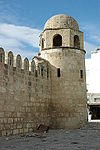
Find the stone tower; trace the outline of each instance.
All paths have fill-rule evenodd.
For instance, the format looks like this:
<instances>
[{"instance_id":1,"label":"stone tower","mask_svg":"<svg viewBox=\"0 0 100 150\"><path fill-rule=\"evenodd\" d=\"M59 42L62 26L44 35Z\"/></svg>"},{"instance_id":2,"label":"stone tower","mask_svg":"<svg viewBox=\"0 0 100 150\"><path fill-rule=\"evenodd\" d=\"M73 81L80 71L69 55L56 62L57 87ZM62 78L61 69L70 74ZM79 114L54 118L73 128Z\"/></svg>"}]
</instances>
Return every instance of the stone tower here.
<instances>
[{"instance_id":1,"label":"stone tower","mask_svg":"<svg viewBox=\"0 0 100 150\"><path fill-rule=\"evenodd\" d=\"M79 127L84 124L87 120L86 103L86 88L85 67L85 52L83 44L83 32L80 31L79 28L78 24L75 19L71 17L64 14L60 14L52 17L47 21L44 27L44 29L41 35L40 36L40 51L39 55L44 59L50 62L51 66L51 97L50 108L49 112L51 117L51 123L50 123L53 127L60 128L75 128Z\"/></svg>"}]
</instances>

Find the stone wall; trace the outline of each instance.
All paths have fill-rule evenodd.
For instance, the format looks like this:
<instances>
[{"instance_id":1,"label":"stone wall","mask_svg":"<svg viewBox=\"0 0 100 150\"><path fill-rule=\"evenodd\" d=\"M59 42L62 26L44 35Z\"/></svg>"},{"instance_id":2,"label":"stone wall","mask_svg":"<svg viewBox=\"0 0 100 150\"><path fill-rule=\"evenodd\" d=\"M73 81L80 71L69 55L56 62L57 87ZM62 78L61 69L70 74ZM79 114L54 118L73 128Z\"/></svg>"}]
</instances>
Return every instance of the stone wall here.
<instances>
[{"instance_id":1,"label":"stone wall","mask_svg":"<svg viewBox=\"0 0 100 150\"><path fill-rule=\"evenodd\" d=\"M5 53L3 49L0 49L0 135L6 135L24 133L29 132L36 128L40 124L48 125L54 128L78 128L82 125L86 123L87 119L86 104L86 90L85 67L85 54L84 50L80 50L76 49L63 47L64 48L57 48L41 51L41 57L34 57L31 62L26 58L22 59L20 55L14 56L12 52ZM60 68L61 77L57 77L57 69ZM80 70L83 70L83 78L80 77Z\"/></svg>"},{"instance_id":2,"label":"stone wall","mask_svg":"<svg viewBox=\"0 0 100 150\"><path fill-rule=\"evenodd\" d=\"M54 48L50 49L41 51L41 57L49 61L51 65L52 74L51 75L52 95L51 104L52 111L51 118L51 122L53 127L56 128L77 128L83 125L87 122L87 118L86 99L86 85L85 66L85 51L80 49L77 49L65 47L56 47L58 48ZM60 77L57 76L57 71L58 67L60 70ZM81 78L80 70L84 71L83 72L83 76Z\"/></svg>"},{"instance_id":3,"label":"stone wall","mask_svg":"<svg viewBox=\"0 0 100 150\"><path fill-rule=\"evenodd\" d=\"M6 135L23 133L31 131L36 128L38 124L42 124L49 125L50 119L49 109L49 105L51 97L51 92L50 71L50 66L48 62L43 60L36 57L30 63L26 57L23 61L20 55L18 55L14 57L12 52L6 53L4 51L1 47L0 49L0 100L0 135Z\"/></svg>"}]
</instances>

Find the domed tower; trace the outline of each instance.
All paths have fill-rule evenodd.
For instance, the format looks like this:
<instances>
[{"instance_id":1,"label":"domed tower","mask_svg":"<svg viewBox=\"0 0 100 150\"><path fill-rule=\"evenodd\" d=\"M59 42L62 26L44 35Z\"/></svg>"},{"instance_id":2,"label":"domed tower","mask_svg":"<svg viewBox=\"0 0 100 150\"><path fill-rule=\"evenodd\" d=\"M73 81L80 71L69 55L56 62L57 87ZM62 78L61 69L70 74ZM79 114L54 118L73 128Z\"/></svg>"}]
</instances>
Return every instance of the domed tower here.
<instances>
[{"instance_id":1,"label":"domed tower","mask_svg":"<svg viewBox=\"0 0 100 150\"><path fill-rule=\"evenodd\" d=\"M77 128L79 127L87 121L86 102L86 89L85 68L85 51L83 45L83 32L79 31L79 27L77 22L76 21L76 20L69 16L62 14L51 17L48 21L47 21L44 27L44 30L40 36L40 57L41 57L49 61L51 65L51 94L52 92L50 107L51 122L51 126L59 128Z\"/></svg>"}]
</instances>

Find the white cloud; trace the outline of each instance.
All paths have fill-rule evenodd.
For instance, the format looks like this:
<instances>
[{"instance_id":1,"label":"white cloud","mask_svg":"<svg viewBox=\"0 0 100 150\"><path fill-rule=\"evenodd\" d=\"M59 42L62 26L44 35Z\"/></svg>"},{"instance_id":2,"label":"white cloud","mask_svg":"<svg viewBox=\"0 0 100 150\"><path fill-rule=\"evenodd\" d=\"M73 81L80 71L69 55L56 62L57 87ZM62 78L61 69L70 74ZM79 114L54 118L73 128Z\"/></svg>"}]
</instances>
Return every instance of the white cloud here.
<instances>
[{"instance_id":1,"label":"white cloud","mask_svg":"<svg viewBox=\"0 0 100 150\"><path fill-rule=\"evenodd\" d=\"M96 50L100 45L100 29L98 25L93 23L89 24L91 23L85 23L85 24L82 28L83 31L85 35L85 39L84 46L85 44L85 49L87 52L86 56L89 56L91 52L92 51Z\"/></svg>"},{"instance_id":2,"label":"white cloud","mask_svg":"<svg viewBox=\"0 0 100 150\"><path fill-rule=\"evenodd\" d=\"M82 29L86 35L87 37L88 35L88 40L92 40L94 44L95 41L95 43L99 43L100 41L100 29L97 25L93 24L85 24L84 28L83 26Z\"/></svg>"},{"instance_id":3,"label":"white cloud","mask_svg":"<svg viewBox=\"0 0 100 150\"><path fill-rule=\"evenodd\" d=\"M24 55L26 53L28 55L32 53L28 50L28 53L25 48L27 44L27 46L29 46L37 48L39 43L39 36L41 32L41 30L37 29L24 26L18 26L11 24L0 23L0 46L4 48L5 50L9 50L9 49L13 51L15 52L13 53L20 52L21 52L21 55L23 51ZM36 53L35 51L34 53ZM25 49L25 52L24 50Z\"/></svg>"},{"instance_id":4,"label":"white cloud","mask_svg":"<svg viewBox=\"0 0 100 150\"><path fill-rule=\"evenodd\" d=\"M28 27L23 26L19 26L8 24L0 24L0 35L1 35L8 39L9 38L14 39L20 42L24 42L34 47L38 47L38 44L39 36L41 32L41 30L36 29Z\"/></svg>"}]
</instances>

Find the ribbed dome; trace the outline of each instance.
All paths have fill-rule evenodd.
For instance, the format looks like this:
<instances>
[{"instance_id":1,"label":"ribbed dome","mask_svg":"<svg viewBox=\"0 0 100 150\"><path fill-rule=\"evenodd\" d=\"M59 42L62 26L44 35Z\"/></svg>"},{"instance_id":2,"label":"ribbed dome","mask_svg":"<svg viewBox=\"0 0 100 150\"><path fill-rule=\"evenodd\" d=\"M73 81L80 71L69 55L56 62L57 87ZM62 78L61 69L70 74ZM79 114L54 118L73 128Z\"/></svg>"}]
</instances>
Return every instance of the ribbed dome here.
<instances>
[{"instance_id":1,"label":"ribbed dome","mask_svg":"<svg viewBox=\"0 0 100 150\"><path fill-rule=\"evenodd\" d=\"M58 14L60 15L56 15L52 17L48 20L47 21L45 24L44 29L44 30L49 29L65 28L71 28L69 29L79 30L79 28L78 24L75 19L71 17L64 14Z\"/></svg>"}]
</instances>

